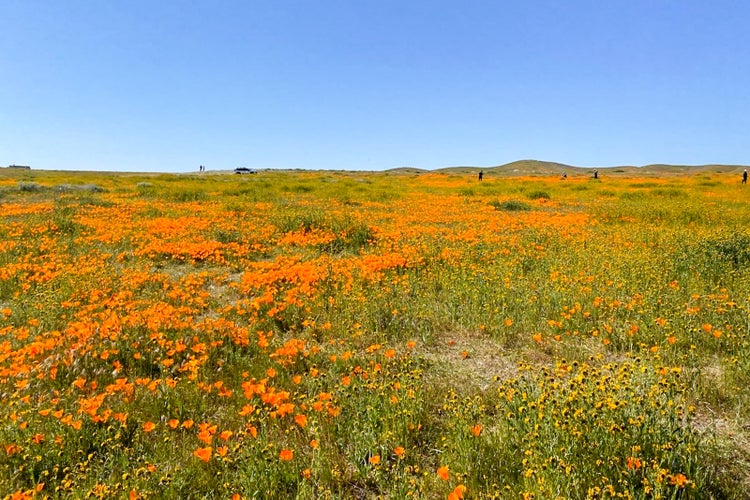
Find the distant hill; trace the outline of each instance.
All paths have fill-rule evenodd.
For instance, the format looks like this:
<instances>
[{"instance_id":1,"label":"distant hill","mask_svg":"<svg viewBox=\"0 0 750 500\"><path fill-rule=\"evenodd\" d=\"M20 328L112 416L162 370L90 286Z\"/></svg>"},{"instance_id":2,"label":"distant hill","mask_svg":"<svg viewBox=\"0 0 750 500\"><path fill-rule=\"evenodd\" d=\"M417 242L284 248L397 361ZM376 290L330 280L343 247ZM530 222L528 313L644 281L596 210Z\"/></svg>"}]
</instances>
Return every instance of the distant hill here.
<instances>
[{"instance_id":1,"label":"distant hill","mask_svg":"<svg viewBox=\"0 0 750 500\"><path fill-rule=\"evenodd\" d=\"M487 172L495 174L515 175L554 174L559 175L565 172L571 173L572 171L579 170L579 168L564 164L553 162L534 160L519 160L500 166L489 168Z\"/></svg>"},{"instance_id":2,"label":"distant hill","mask_svg":"<svg viewBox=\"0 0 750 500\"><path fill-rule=\"evenodd\" d=\"M410 167L397 167L399 168L394 168L386 170L387 173L402 174L414 174L427 173L428 170L418 168Z\"/></svg>"},{"instance_id":3,"label":"distant hill","mask_svg":"<svg viewBox=\"0 0 750 500\"><path fill-rule=\"evenodd\" d=\"M564 172L570 176L591 175L594 169L598 169L601 175L686 175L705 173L741 173L743 169L750 167L739 165L724 165L716 164L691 166L683 165L654 164L643 166L598 166L582 167L553 162L536 160L520 160L502 165L485 167L465 166L447 167L434 170L434 172L456 174L477 173L482 170L485 174L496 176L535 176L560 175ZM410 169L393 169L393 171L406 170L411 173L426 172L425 170L409 168Z\"/></svg>"},{"instance_id":4,"label":"distant hill","mask_svg":"<svg viewBox=\"0 0 750 500\"><path fill-rule=\"evenodd\" d=\"M692 174L699 173L728 173L739 172L748 167L740 165L723 165L717 164L693 166L672 165L658 164L653 164L642 167L636 170L647 172L658 173L688 173Z\"/></svg>"}]
</instances>

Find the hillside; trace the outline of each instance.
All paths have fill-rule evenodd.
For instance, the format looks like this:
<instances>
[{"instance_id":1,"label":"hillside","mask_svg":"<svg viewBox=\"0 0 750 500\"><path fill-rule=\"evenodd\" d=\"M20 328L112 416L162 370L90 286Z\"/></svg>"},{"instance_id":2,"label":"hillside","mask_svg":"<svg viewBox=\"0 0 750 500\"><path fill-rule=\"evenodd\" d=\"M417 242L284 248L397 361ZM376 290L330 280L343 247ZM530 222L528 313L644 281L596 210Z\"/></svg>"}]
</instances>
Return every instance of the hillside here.
<instances>
[{"instance_id":1,"label":"hillside","mask_svg":"<svg viewBox=\"0 0 750 500\"><path fill-rule=\"evenodd\" d=\"M451 173L475 173L481 170L486 174L496 176L534 176L561 175L564 171L569 176L591 175L594 169L598 169L601 175L640 175L690 175L712 173L741 173L746 166L738 165L725 165L717 164L690 166L686 165L651 164L644 166L595 166L585 167L569 165L560 163L536 160L520 160L498 166L486 167L460 166L437 169L436 172Z\"/></svg>"}]
</instances>

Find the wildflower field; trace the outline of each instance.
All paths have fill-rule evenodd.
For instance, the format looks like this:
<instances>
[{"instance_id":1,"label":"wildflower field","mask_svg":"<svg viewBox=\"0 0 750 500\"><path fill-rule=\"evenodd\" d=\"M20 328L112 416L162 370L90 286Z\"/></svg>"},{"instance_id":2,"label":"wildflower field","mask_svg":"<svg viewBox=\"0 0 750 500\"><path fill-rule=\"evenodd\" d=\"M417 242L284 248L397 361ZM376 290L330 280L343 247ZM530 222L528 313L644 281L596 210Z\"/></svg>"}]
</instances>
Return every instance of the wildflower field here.
<instances>
[{"instance_id":1,"label":"wildflower field","mask_svg":"<svg viewBox=\"0 0 750 500\"><path fill-rule=\"evenodd\" d=\"M488 173L480 184L473 173L261 172L255 175L145 175L14 171L0 170L0 498L478 498L750 498L750 230L750 193L734 173L576 176L500 177Z\"/></svg>"}]
</instances>

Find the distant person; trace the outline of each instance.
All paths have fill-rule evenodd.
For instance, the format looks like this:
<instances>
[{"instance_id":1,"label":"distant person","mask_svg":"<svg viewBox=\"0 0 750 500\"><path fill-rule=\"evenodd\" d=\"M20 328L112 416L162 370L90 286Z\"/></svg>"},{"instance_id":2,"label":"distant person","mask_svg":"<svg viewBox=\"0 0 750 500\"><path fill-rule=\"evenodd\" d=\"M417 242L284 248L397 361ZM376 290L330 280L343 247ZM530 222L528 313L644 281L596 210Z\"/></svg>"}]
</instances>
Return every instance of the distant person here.
<instances>
[{"instance_id":1,"label":"distant person","mask_svg":"<svg viewBox=\"0 0 750 500\"><path fill-rule=\"evenodd\" d=\"M594 169L593 173L593 177L594 179L598 179L598 169Z\"/></svg>"},{"instance_id":2,"label":"distant person","mask_svg":"<svg viewBox=\"0 0 750 500\"><path fill-rule=\"evenodd\" d=\"M478 180L481 181L483 180L483 171L480 171L478 175Z\"/></svg>"},{"instance_id":3,"label":"distant person","mask_svg":"<svg viewBox=\"0 0 750 500\"><path fill-rule=\"evenodd\" d=\"M565 172L563 172L561 176L564 181L567 177L567 173Z\"/></svg>"},{"instance_id":4,"label":"distant person","mask_svg":"<svg viewBox=\"0 0 750 500\"><path fill-rule=\"evenodd\" d=\"M747 183L748 173L747 169L744 169L742 176L742 184L746 184Z\"/></svg>"}]
</instances>

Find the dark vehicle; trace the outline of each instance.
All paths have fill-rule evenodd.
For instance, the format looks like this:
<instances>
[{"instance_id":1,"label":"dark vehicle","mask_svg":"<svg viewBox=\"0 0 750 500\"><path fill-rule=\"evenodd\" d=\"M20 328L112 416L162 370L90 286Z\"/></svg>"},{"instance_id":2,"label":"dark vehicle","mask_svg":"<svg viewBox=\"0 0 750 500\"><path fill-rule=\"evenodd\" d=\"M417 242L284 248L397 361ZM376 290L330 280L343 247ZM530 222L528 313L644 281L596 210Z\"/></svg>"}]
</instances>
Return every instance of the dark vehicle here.
<instances>
[{"instance_id":1,"label":"dark vehicle","mask_svg":"<svg viewBox=\"0 0 750 500\"><path fill-rule=\"evenodd\" d=\"M255 174L256 172L257 171L244 167L238 167L234 169L234 173L237 174Z\"/></svg>"}]
</instances>

